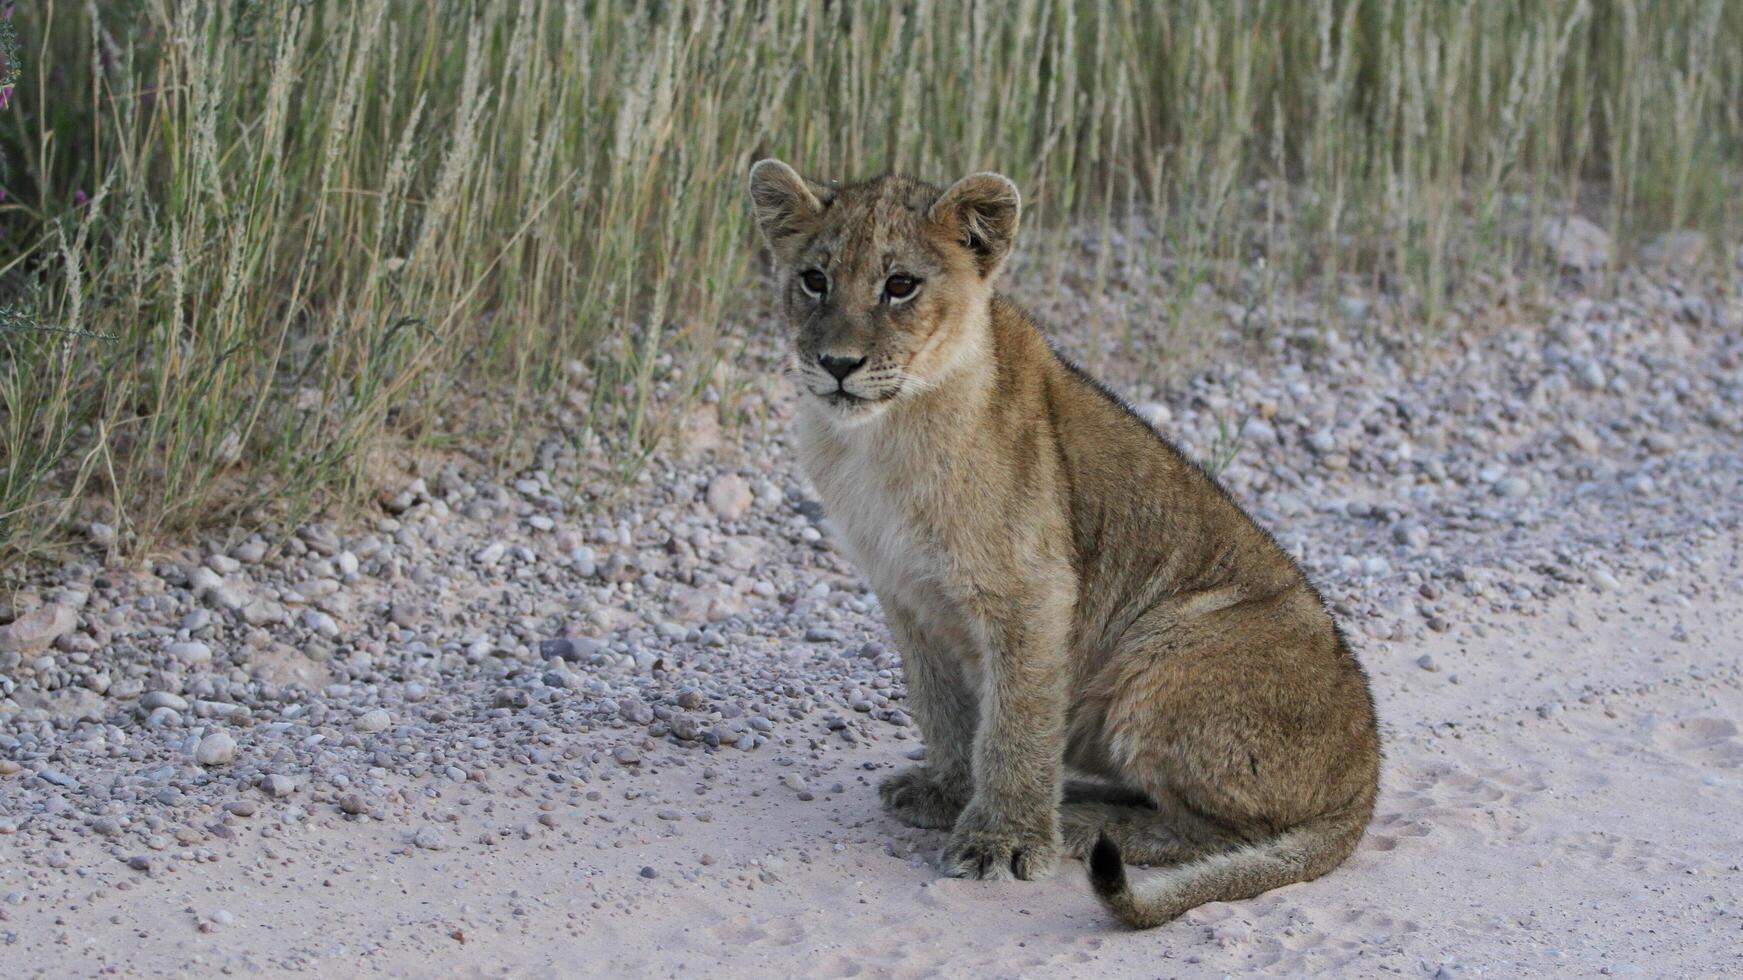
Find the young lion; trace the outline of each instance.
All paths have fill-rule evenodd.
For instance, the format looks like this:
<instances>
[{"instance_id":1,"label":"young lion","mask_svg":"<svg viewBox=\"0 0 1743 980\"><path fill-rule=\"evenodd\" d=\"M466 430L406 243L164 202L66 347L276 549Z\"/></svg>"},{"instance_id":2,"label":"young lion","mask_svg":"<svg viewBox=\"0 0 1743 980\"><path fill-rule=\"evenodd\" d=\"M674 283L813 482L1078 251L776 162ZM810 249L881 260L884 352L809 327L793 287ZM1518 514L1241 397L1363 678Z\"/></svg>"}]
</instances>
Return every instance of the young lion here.
<instances>
[{"instance_id":1,"label":"young lion","mask_svg":"<svg viewBox=\"0 0 1743 980\"><path fill-rule=\"evenodd\" d=\"M897 175L846 188L811 183L781 161L761 160L749 174L754 215L780 268L780 289L802 391L799 424L803 461L849 554L873 583L904 661L912 707L928 747L927 761L882 782L885 809L914 826L952 829L942 866L953 877L1038 879L1054 872L1061 851L1087 858L1095 891L1117 916L1136 927L1157 926L1202 903L1240 899L1330 872L1363 835L1376 795L1380 746L1367 678L1323 604L1294 563L1212 480L1097 382L1053 351L1029 316L991 289L1018 230L1019 194L1011 180L991 172L968 176L946 190ZM1167 866L1151 879L1129 884L1123 860ZM1065 784L1066 768L1090 780Z\"/></svg>"}]
</instances>

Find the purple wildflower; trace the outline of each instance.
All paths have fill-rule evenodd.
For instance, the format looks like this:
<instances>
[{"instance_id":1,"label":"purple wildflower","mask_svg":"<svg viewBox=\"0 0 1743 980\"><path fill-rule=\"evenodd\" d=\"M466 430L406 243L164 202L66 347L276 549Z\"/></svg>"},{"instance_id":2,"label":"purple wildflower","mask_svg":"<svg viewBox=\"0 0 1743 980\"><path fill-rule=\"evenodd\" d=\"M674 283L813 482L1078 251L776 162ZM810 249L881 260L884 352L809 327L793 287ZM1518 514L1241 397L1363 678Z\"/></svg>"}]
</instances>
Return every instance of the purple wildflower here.
<instances>
[{"instance_id":1,"label":"purple wildflower","mask_svg":"<svg viewBox=\"0 0 1743 980\"><path fill-rule=\"evenodd\" d=\"M88 203L89 199L88 195L83 190L75 190L73 194L73 200L76 206L82 207Z\"/></svg>"}]
</instances>

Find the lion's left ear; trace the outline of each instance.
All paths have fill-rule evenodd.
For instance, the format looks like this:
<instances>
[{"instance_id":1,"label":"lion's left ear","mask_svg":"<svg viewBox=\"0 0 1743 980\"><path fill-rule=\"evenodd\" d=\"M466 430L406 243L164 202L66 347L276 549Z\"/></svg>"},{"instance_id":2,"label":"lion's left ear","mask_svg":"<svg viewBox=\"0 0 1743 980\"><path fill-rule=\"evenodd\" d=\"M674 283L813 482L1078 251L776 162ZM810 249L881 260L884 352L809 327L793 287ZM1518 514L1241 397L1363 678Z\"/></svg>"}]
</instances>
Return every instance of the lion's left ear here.
<instances>
[{"instance_id":1,"label":"lion's left ear","mask_svg":"<svg viewBox=\"0 0 1743 980\"><path fill-rule=\"evenodd\" d=\"M999 173L983 172L964 177L954 184L932 205L928 215L929 221L940 227L974 255L976 266L983 279L990 279L997 271L1012 247L1017 233L1020 213L1020 194L1014 182Z\"/></svg>"}]
</instances>

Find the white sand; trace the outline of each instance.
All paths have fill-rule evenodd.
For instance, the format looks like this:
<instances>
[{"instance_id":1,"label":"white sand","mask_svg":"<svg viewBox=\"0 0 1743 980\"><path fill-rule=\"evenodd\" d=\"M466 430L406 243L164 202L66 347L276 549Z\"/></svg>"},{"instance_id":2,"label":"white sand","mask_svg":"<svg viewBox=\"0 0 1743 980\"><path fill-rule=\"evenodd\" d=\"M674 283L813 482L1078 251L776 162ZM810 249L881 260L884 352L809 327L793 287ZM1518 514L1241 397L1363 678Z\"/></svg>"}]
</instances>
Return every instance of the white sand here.
<instances>
[{"instance_id":1,"label":"white sand","mask_svg":"<svg viewBox=\"0 0 1743 980\"><path fill-rule=\"evenodd\" d=\"M217 863L170 862L149 877L125 868L90 837L71 840L75 871L44 892L0 846L0 912L2 974L286 972L428 976L1216 976L1228 974L1370 976L1743 975L1743 688L1743 598L1735 593L1738 542L1709 539L1702 574L1562 596L1533 617L1500 618L1419 644L1365 644L1388 737L1383 796L1367 841L1347 865L1328 877L1245 902L1207 906L1153 932L1129 932L1099 910L1075 861L1044 884L941 881L929 862L944 837L901 827L877 811L874 781L902 760L904 742L831 748L832 769L777 765L778 753L682 753L687 763L601 786L605 798L537 824L537 807L513 788L525 773L492 773L490 795L457 790L430 801L424 820L442 826L446 851L404 848L408 824L345 820L324 806L297 827L248 824ZM818 799L805 803L777 777L800 771ZM234 921L202 932L218 909ZM1442 667L1433 673L1416 665L1426 652Z\"/></svg>"}]
</instances>

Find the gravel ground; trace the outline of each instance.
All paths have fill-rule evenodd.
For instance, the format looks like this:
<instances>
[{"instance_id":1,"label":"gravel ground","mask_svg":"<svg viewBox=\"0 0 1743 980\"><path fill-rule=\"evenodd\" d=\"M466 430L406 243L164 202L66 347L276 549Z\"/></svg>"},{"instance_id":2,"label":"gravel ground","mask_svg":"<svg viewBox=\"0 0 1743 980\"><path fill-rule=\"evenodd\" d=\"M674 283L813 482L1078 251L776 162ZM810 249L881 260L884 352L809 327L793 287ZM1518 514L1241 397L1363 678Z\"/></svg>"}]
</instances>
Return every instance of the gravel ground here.
<instances>
[{"instance_id":1,"label":"gravel ground","mask_svg":"<svg viewBox=\"0 0 1743 980\"><path fill-rule=\"evenodd\" d=\"M77 929L27 914L48 907L78 923L91 888L131 891L139 904L163 883L223 863L260 890L322 836L345 840L340 870L495 852L561 862L579 883L593 878L573 852L630 846L684 826L693 837L762 793L817 804L912 874L937 842L877 819L870 789L880 769L924 752L904 706L902 673L869 588L829 544L830 529L785 443L793 395L774 367L777 343L758 328L747 331L749 389L712 397L688 424L687 452L655 461L627 494L575 492L588 455L555 433L538 451L539 466L502 480L460 457L387 488L376 514L344 528L312 523L285 535L204 544L130 565L104 561L116 531L94 523L88 550L42 569L0 602L0 943L39 956L88 945ZM1218 462L1234 449L1224 483L1304 563L1378 674L1455 685L1494 666L1462 659L1504 624L1652 591L1675 641L1735 683L1737 640L1701 634L1675 615L1743 594L1736 558L1743 493L1743 283L1637 268L1606 284L1571 278L1544 309L1508 300L1459 312L1465 324L1449 342L1406 346L1382 322L1380 303L1347 297L1331 312L1271 313L1263 337L1241 337L1250 312L1205 295L1196 314L1226 324L1210 369L1166 385L1162 339L1139 332L1108 342L1081 326L1060 336L1063 348L1093 363L1190 454ZM636 872L650 890L716 873L737 882L781 880L758 856L645 864ZM185 968L321 969L312 948L267 946L216 963L182 947ZM231 928L239 901L217 897L173 914L201 936ZM1069 287L1034 308L1051 323L1083 325L1093 304ZM1389 732L1456 729L1466 718L1404 717L1381 701ZM1561 687L1530 709L1549 719L1581 695ZM3 955L26 972L60 973L52 961ZM350 853L361 827L378 828L375 853ZM721 413L757 421L722 431ZM536 894L510 916L538 916Z\"/></svg>"}]
</instances>

